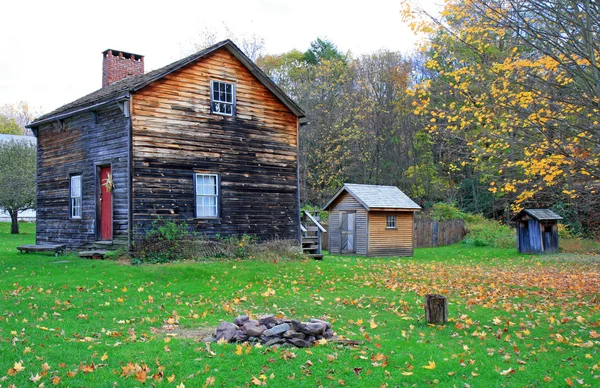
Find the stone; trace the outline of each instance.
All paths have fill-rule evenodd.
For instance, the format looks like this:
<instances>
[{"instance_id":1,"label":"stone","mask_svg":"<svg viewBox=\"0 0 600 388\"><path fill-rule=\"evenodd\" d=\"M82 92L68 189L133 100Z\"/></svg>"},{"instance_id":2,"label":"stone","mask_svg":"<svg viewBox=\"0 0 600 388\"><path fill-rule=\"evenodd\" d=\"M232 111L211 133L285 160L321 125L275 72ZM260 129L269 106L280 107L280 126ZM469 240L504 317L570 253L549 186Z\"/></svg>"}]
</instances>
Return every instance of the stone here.
<instances>
[{"instance_id":1,"label":"stone","mask_svg":"<svg viewBox=\"0 0 600 388\"><path fill-rule=\"evenodd\" d=\"M235 334L232 339L233 341L238 342L244 342L248 339L248 335L242 330L237 330Z\"/></svg>"},{"instance_id":2,"label":"stone","mask_svg":"<svg viewBox=\"0 0 600 388\"><path fill-rule=\"evenodd\" d=\"M307 336L303 333L297 332L293 330L287 330L283 335L284 338L296 338L303 339Z\"/></svg>"},{"instance_id":3,"label":"stone","mask_svg":"<svg viewBox=\"0 0 600 388\"><path fill-rule=\"evenodd\" d=\"M252 320L245 322L242 327L242 331L243 329L246 333L248 329L252 327L258 327L259 325L258 321Z\"/></svg>"},{"instance_id":4,"label":"stone","mask_svg":"<svg viewBox=\"0 0 600 388\"><path fill-rule=\"evenodd\" d=\"M233 338L237 331L238 331L239 327L233 323L224 321L217 327L215 335L215 339L218 341L222 339L229 341Z\"/></svg>"},{"instance_id":5,"label":"stone","mask_svg":"<svg viewBox=\"0 0 600 388\"><path fill-rule=\"evenodd\" d=\"M245 331L246 335L247 335L251 337L260 337L267 328L266 326L262 325L258 326L254 326L248 327Z\"/></svg>"},{"instance_id":6,"label":"stone","mask_svg":"<svg viewBox=\"0 0 600 388\"><path fill-rule=\"evenodd\" d=\"M271 339L264 343L266 344L263 344L267 347L275 345L279 345L285 343L286 341L286 340L282 338L277 337Z\"/></svg>"},{"instance_id":7,"label":"stone","mask_svg":"<svg viewBox=\"0 0 600 388\"><path fill-rule=\"evenodd\" d=\"M310 343L311 345L314 344L316 338L313 336L308 336L310 337L306 338L306 341Z\"/></svg>"},{"instance_id":8,"label":"stone","mask_svg":"<svg viewBox=\"0 0 600 388\"><path fill-rule=\"evenodd\" d=\"M309 321L309 323L320 323L325 324L328 329L331 329L332 327L331 323L315 318L310 318Z\"/></svg>"},{"instance_id":9,"label":"stone","mask_svg":"<svg viewBox=\"0 0 600 388\"><path fill-rule=\"evenodd\" d=\"M234 324L238 325L239 326L243 326L244 324L245 323L249 321L249 316L247 315L241 315L243 316L239 316L234 319Z\"/></svg>"},{"instance_id":10,"label":"stone","mask_svg":"<svg viewBox=\"0 0 600 388\"><path fill-rule=\"evenodd\" d=\"M311 345L312 344L303 339L297 338L289 338L288 337L287 342L297 347L303 348Z\"/></svg>"},{"instance_id":11,"label":"stone","mask_svg":"<svg viewBox=\"0 0 600 388\"><path fill-rule=\"evenodd\" d=\"M279 325L278 325L264 331L263 335L268 336L276 336L280 334L284 333L290 329L290 325L286 323L283 324Z\"/></svg>"},{"instance_id":12,"label":"stone","mask_svg":"<svg viewBox=\"0 0 600 388\"><path fill-rule=\"evenodd\" d=\"M292 321L292 327L294 330L311 336L322 335L325 331L327 327L324 323L317 322L311 323L301 323L297 321Z\"/></svg>"},{"instance_id":13,"label":"stone","mask_svg":"<svg viewBox=\"0 0 600 388\"><path fill-rule=\"evenodd\" d=\"M333 332L331 328L329 328L324 332L323 337L323 338L328 339L332 338L333 336Z\"/></svg>"},{"instance_id":14,"label":"stone","mask_svg":"<svg viewBox=\"0 0 600 388\"><path fill-rule=\"evenodd\" d=\"M272 323L276 324L276 319L275 319L273 314L270 314L266 315L262 315L259 319L259 324L262 325L268 326L271 322Z\"/></svg>"}]
</instances>

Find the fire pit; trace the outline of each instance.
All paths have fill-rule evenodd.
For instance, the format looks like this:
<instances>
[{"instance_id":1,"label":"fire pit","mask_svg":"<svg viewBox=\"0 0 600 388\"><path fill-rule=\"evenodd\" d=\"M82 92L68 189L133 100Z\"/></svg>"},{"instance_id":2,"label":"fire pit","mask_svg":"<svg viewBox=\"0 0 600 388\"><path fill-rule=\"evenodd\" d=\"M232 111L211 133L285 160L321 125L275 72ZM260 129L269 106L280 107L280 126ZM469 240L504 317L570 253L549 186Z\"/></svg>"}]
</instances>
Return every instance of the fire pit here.
<instances>
[{"instance_id":1,"label":"fire pit","mask_svg":"<svg viewBox=\"0 0 600 388\"><path fill-rule=\"evenodd\" d=\"M238 316L233 322L224 321L217 327L215 335L217 341L222 340L241 343L245 342L256 343L260 343L268 346L289 344L298 347L308 347L313 345L316 341L324 339L329 339L333 337L332 327L330 323L316 318L311 318L306 322L290 319L280 319L270 314L261 316L258 320L253 320L247 315Z\"/></svg>"}]
</instances>

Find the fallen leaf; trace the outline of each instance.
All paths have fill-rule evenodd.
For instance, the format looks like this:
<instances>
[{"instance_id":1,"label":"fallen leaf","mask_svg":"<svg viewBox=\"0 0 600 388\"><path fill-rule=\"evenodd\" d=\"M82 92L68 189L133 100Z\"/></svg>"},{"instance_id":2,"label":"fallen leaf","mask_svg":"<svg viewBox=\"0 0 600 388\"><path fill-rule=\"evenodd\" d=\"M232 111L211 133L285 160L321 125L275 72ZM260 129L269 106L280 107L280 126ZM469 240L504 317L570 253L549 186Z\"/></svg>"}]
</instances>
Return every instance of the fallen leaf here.
<instances>
[{"instance_id":1,"label":"fallen leaf","mask_svg":"<svg viewBox=\"0 0 600 388\"><path fill-rule=\"evenodd\" d=\"M436 368L436 363L433 361L429 361L428 365L422 366L422 368L432 370Z\"/></svg>"}]
</instances>

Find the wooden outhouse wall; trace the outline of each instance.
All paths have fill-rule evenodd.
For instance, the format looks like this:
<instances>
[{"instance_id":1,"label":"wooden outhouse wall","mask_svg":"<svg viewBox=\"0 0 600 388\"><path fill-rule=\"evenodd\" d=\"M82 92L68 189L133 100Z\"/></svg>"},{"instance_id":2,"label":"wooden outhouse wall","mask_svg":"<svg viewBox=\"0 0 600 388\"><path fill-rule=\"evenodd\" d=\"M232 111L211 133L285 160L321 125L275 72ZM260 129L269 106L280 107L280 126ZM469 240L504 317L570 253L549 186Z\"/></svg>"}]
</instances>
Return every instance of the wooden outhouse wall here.
<instances>
[{"instance_id":1,"label":"wooden outhouse wall","mask_svg":"<svg viewBox=\"0 0 600 388\"><path fill-rule=\"evenodd\" d=\"M369 228L368 226L369 235L368 256L413 256L413 212L399 211L392 212L374 211L369 212ZM386 222L387 216L396 216L396 229L386 229Z\"/></svg>"},{"instance_id":2,"label":"wooden outhouse wall","mask_svg":"<svg viewBox=\"0 0 600 388\"><path fill-rule=\"evenodd\" d=\"M133 232L136 239L149 229L156 218L184 220L195 230L207 235L252 234L264 239L278 238L295 239L299 238L299 219L297 173L297 144L298 118L242 65L225 47L196 62L189 65L145 87L132 96L133 185ZM216 219L195 219L194 172L216 173L220 175L220 217ZM210 80L217 80L236 83L236 110L234 118L210 113Z\"/></svg>"},{"instance_id":3,"label":"wooden outhouse wall","mask_svg":"<svg viewBox=\"0 0 600 388\"><path fill-rule=\"evenodd\" d=\"M96 193L99 189L99 183L96 175L97 165L112 165L112 171L115 188L113 194L113 245L127 246L128 239L128 119L116 104L97 111L97 120L89 113L80 113L65 120L62 127L57 123L43 125L38 128L37 143L37 204L36 239L37 243L64 243L71 249L94 243L97 239L96 211L97 201ZM70 219L70 176L82 174L82 219Z\"/></svg>"},{"instance_id":4,"label":"wooden outhouse wall","mask_svg":"<svg viewBox=\"0 0 600 388\"><path fill-rule=\"evenodd\" d=\"M368 215L367 211L359 202L346 192L343 192L330 207L329 215L328 244L330 253L341 253L340 215L340 211L356 211L355 253L359 255L366 255L368 242Z\"/></svg>"}]
</instances>

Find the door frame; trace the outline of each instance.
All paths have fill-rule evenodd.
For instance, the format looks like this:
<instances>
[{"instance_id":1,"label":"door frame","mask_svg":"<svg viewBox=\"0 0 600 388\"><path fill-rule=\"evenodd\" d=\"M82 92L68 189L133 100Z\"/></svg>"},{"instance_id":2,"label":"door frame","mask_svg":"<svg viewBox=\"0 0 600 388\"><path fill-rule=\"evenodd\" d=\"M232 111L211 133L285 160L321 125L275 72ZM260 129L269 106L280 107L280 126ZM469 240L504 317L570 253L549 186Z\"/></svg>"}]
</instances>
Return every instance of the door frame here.
<instances>
[{"instance_id":1,"label":"door frame","mask_svg":"<svg viewBox=\"0 0 600 388\"><path fill-rule=\"evenodd\" d=\"M101 235L101 200L100 202L102 184L101 179L101 169L106 167L110 167L111 173L113 175L113 167L112 162L99 162L94 164L95 188L95 209L96 207L95 222L96 225L95 230L95 241L110 241L114 240L114 194L111 203L111 212L113 216L113 222L111 225L111 230L112 240L102 240Z\"/></svg>"},{"instance_id":2,"label":"door frame","mask_svg":"<svg viewBox=\"0 0 600 388\"><path fill-rule=\"evenodd\" d=\"M343 210L339 211L340 215L339 223L340 243L340 253L356 253L356 242L357 238L356 227L356 211L354 210L350 211ZM343 223L343 214L354 214L353 231L352 229L353 239L353 243L352 250L344 250L343 247L343 237L344 239L342 227Z\"/></svg>"}]
</instances>

